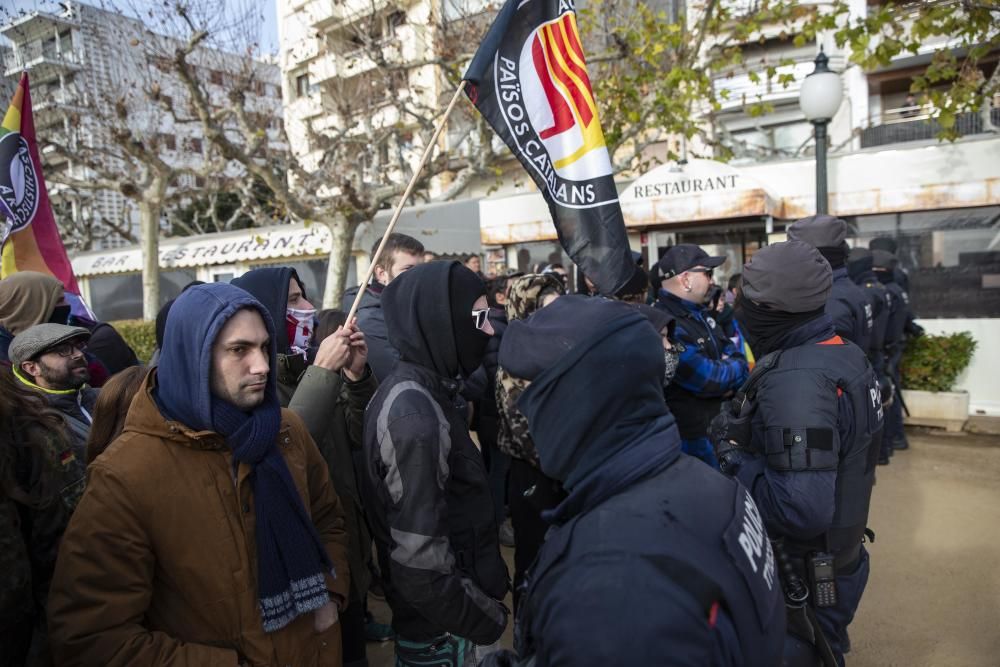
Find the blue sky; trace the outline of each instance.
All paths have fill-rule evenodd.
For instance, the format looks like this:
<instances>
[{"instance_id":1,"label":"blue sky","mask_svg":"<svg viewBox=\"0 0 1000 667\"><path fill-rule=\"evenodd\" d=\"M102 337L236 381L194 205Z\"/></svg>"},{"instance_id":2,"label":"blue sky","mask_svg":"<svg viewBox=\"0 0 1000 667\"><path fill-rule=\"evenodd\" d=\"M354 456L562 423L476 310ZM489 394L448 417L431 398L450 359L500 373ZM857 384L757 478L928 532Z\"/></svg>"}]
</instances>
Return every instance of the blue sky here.
<instances>
[{"instance_id":1,"label":"blue sky","mask_svg":"<svg viewBox=\"0 0 1000 667\"><path fill-rule=\"evenodd\" d=\"M54 0L3 0L0 10L0 22L6 23L10 18L24 12L39 11L56 12L60 11L59 3ZM252 0L259 3L264 19L261 32L262 52L267 53L277 53L277 26L275 0ZM152 0L124 0L120 2L101 2L101 0L90 0L89 4L108 7L112 5L129 6L141 6L144 2L152 5ZM224 0L227 6L246 5L247 0Z\"/></svg>"}]
</instances>

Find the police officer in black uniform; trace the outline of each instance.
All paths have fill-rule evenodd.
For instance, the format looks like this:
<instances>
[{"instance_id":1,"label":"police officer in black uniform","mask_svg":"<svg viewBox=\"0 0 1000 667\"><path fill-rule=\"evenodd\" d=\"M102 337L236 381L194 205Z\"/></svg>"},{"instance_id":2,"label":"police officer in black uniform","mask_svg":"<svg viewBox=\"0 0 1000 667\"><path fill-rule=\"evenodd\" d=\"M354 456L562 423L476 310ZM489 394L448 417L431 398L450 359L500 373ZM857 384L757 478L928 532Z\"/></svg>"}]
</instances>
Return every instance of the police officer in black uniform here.
<instances>
[{"instance_id":1,"label":"police officer in black uniform","mask_svg":"<svg viewBox=\"0 0 1000 667\"><path fill-rule=\"evenodd\" d=\"M800 219L787 228L787 235L790 240L798 240L815 247L831 266L833 279L831 294L825 309L833 321L836 333L859 346L864 351L868 350L874 324L874 315L872 306L864 292L850 279L846 265L850 247L846 244L847 225L844 220L833 216L822 214Z\"/></svg>"},{"instance_id":2,"label":"police officer in black uniform","mask_svg":"<svg viewBox=\"0 0 1000 667\"><path fill-rule=\"evenodd\" d=\"M753 349L758 352L758 363L746 382L713 422L712 435L723 470L751 489L769 534L776 539L775 552L783 575L789 619L786 659L788 665L842 664L848 629L868 579L869 561L863 543L883 417L877 379L862 349L836 335L830 316L824 312L831 289L832 271L827 261L812 247L797 240L763 247L744 268L742 292L736 303L737 315Z\"/></svg>"},{"instance_id":3,"label":"police officer in black uniform","mask_svg":"<svg viewBox=\"0 0 1000 667\"><path fill-rule=\"evenodd\" d=\"M886 341L889 322L894 306L893 296L879 280L873 270L873 259L871 250L863 248L855 248L850 251L847 266L849 276L865 294L872 309L873 317L873 327L866 352L870 362L879 380L884 409L888 409L891 402L897 399L893 396L894 390L892 381L888 374L886 359ZM887 438L883 437L878 462L881 466L889 464L892 450Z\"/></svg>"},{"instance_id":4,"label":"police officer in black uniform","mask_svg":"<svg viewBox=\"0 0 1000 667\"><path fill-rule=\"evenodd\" d=\"M515 632L517 655L497 654L486 665L530 664L549 667L752 665L780 665L785 633L785 617L777 568L758 509L746 488L682 452L675 420L663 401L664 354L660 335L639 311L622 302L572 295L561 297L525 320L511 321L500 348L500 366L512 376L530 382L517 404L527 420L543 473L563 485L567 496L544 515L552 527L526 579Z\"/></svg>"},{"instance_id":5,"label":"police officer in black uniform","mask_svg":"<svg viewBox=\"0 0 1000 667\"><path fill-rule=\"evenodd\" d=\"M891 379L894 389L894 399L888 409L882 450L903 450L909 447L903 424L903 412L900 379L900 364L904 350L908 325L914 321L909 306L909 298L903 286L898 280L901 273L896 256L885 250L872 250L874 273L892 297L892 301L885 342L885 359L887 375Z\"/></svg>"}]
</instances>

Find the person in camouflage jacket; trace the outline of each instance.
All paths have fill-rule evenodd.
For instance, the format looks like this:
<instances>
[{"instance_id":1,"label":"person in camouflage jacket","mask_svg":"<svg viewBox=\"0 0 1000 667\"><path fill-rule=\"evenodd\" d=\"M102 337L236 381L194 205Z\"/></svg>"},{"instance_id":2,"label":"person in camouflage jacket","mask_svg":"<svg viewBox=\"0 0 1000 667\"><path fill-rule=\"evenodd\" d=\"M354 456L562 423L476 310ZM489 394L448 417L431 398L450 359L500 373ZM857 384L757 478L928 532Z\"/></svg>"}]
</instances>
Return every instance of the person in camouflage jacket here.
<instances>
[{"instance_id":1,"label":"person in camouflage jacket","mask_svg":"<svg viewBox=\"0 0 1000 667\"><path fill-rule=\"evenodd\" d=\"M541 511L555 506L563 493L557 482L548 478L540 471L538 457L529 432L527 420L517 408L517 402L529 383L511 375L501 366L497 371L496 398L499 413L498 448L512 457L508 481L508 500L515 540L514 605L516 614L525 573L533 561L544 539L547 525L541 518ZM505 310L509 321L524 319L566 292L556 274L527 274L512 281Z\"/></svg>"}]
</instances>

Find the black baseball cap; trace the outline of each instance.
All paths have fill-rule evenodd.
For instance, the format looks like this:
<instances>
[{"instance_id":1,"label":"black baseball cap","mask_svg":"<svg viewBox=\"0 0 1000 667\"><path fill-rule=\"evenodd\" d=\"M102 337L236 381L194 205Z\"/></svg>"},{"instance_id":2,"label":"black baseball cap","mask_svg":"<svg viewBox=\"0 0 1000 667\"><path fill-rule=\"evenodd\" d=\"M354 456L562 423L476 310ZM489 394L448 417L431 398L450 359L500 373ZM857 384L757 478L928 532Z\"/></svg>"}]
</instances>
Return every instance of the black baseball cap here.
<instances>
[{"instance_id":1,"label":"black baseball cap","mask_svg":"<svg viewBox=\"0 0 1000 667\"><path fill-rule=\"evenodd\" d=\"M668 279L687 271L696 266L702 266L708 268L714 268L720 266L728 259L724 256L709 256L700 246L693 244L679 244L669 248L660 259L658 263L662 275L660 279Z\"/></svg>"}]
</instances>

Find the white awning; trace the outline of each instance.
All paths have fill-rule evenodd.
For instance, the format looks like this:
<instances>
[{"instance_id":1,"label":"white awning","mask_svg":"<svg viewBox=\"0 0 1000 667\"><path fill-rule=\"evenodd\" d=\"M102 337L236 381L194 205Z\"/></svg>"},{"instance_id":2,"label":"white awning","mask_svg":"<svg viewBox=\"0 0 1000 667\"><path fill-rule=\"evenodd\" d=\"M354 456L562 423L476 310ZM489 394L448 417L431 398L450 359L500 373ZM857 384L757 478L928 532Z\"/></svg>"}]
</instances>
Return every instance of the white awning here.
<instances>
[{"instance_id":1,"label":"white awning","mask_svg":"<svg viewBox=\"0 0 1000 667\"><path fill-rule=\"evenodd\" d=\"M258 228L240 231L160 240L159 264L162 270L294 257L325 256L330 252L331 236L329 228L322 224L294 224L265 228ZM142 251L137 245L128 248L81 253L72 258L73 270L77 276L85 276L116 273L138 272L142 270Z\"/></svg>"},{"instance_id":2,"label":"white awning","mask_svg":"<svg viewBox=\"0 0 1000 667\"><path fill-rule=\"evenodd\" d=\"M694 222L775 215L779 210L780 200L772 196L759 181L726 164L710 160L693 159L685 164L667 164L654 168L629 185L622 194L620 200L627 227L659 226L672 223L687 224Z\"/></svg>"}]
</instances>

